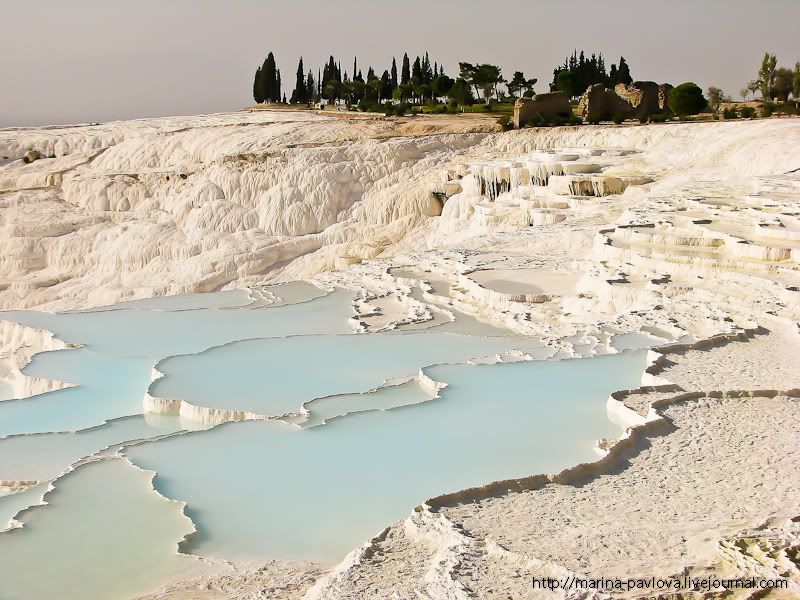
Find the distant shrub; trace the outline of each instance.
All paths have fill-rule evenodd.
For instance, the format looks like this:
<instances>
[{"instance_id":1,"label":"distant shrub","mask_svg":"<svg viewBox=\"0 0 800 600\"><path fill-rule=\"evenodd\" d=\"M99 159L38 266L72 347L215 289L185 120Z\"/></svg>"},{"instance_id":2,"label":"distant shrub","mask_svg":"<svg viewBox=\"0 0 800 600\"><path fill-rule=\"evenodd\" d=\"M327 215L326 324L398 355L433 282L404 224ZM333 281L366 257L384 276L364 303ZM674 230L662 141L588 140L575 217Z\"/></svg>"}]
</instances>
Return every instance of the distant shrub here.
<instances>
[{"instance_id":1,"label":"distant shrub","mask_svg":"<svg viewBox=\"0 0 800 600\"><path fill-rule=\"evenodd\" d=\"M665 112L663 113L659 113L650 115L649 120L650 123L662 123L672 119L672 114Z\"/></svg>"},{"instance_id":2,"label":"distant shrub","mask_svg":"<svg viewBox=\"0 0 800 600\"><path fill-rule=\"evenodd\" d=\"M613 115L612 119L614 123L619 125L623 123L625 119L624 115L620 113L617 113Z\"/></svg>"},{"instance_id":3,"label":"distant shrub","mask_svg":"<svg viewBox=\"0 0 800 600\"><path fill-rule=\"evenodd\" d=\"M576 115L572 115L569 119L569 124L574 125L579 125L583 124L583 120L580 116Z\"/></svg>"},{"instance_id":4,"label":"distant shrub","mask_svg":"<svg viewBox=\"0 0 800 600\"><path fill-rule=\"evenodd\" d=\"M637 117L638 121L642 124L647 123L648 119L648 115L644 112L640 112Z\"/></svg>"},{"instance_id":5,"label":"distant shrub","mask_svg":"<svg viewBox=\"0 0 800 600\"><path fill-rule=\"evenodd\" d=\"M697 114L707 106L707 102L701 89L694 82L686 82L670 90L668 96L668 102L670 110L675 114L681 117Z\"/></svg>"},{"instance_id":6,"label":"distant shrub","mask_svg":"<svg viewBox=\"0 0 800 600\"><path fill-rule=\"evenodd\" d=\"M765 102L762 106L761 110L762 116L767 117L771 117L774 113L776 109L776 105L772 102Z\"/></svg>"},{"instance_id":7,"label":"distant shrub","mask_svg":"<svg viewBox=\"0 0 800 600\"><path fill-rule=\"evenodd\" d=\"M723 116L725 120L738 119L739 115L735 107L730 107L723 110Z\"/></svg>"},{"instance_id":8,"label":"distant shrub","mask_svg":"<svg viewBox=\"0 0 800 600\"><path fill-rule=\"evenodd\" d=\"M549 125L549 121L543 117L540 113L538 113L528 118L524 125L526 127L537 127Z\"/></svg>"},{"instance_id":9,"label":"distant shrub","mask_svg":"<svg viewBox=\"0 0 800 600\"><path fill-rule=\"evenodd\" d=\"M789 115L793 115L798 114L797 108L793 105L788 103L776 104L776 111L778 114Z\"/></svg>"},{"instance_id":10,"label":"distant shrub","mask_svg":"<svg viewBox=\"0 0 800 600\"><path fill-rule=\"evenodd\" d=\"M750 119L756 117L756 111L754 107L750 106L744 106L739 109L739 113L741 118Z\"/></svg>"},{"instance_id":11,"label":"distant shrub","mask_svg":"<svg viewBox=\"0 0 800 600\"><path fill-rule=\"evenodd\" d=\"M502 115L497 118L496 122L500 125L504 132L513 129L513 125L511 117L508 115Z\"/></svg>"}]
</instances>

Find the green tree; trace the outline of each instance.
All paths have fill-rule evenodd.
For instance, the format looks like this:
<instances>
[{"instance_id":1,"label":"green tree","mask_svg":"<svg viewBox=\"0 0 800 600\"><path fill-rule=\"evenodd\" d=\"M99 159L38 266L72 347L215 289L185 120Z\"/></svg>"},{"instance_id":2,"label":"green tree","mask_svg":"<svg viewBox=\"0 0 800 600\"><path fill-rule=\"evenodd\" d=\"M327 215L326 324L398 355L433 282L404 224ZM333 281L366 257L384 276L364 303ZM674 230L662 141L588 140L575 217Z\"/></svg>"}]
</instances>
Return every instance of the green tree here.
<instances>
[{"instance_id":1,"label":"green tree","mask_svg":"<svg viewBox=\"0 0 800 600\"><path fill-rule=\"evenodd\" d=\"M417 84L424 82L422 68L421 64L420 57L417 56L413 64L411 72L411 81Z\"/></svg>"},{"instance_id":2,"label":"green tree","mask_svg":"<svg viewBox=\"0 0 800 600\"><path fill-rule=\"evenodd\" d=\"M400 83L404 85L409 84L411 79L410 64L409 59L407 53L404 53L402 64L401 78Z\"/></svg>"},{"instance_id":3,"label":"green tree","mask_svg":"<svg viewBox=\"0 0 800 600\"><path fill-rule=\"evenodd\" d=\"M767 52L762 60L761 68L759 70L760 91L764 100L772 98L772 89L774 84L776 67L777 67L777 59L775 55L771 55Z\"/></svg>"},{"instance_id":4,"label":"green tree","mask_svg":"<svg viewBox=\"0 0 800 600\"><path fill-rule=\"evenodd\" d=\"M481 95L475 80L477 72L477 67L471 63L463 62L459 62L460 78L468 84L473 87L476 96Z\"/></svg>"},{"instance_id":5,"label":"green tree","mask_svg":"<svg viewBox=\"0 0 800 600\"><path fill-rule=\"evenodd\" d=\"M317 89L316 82L312 73L310 69L307 75L305 87L306 87L306 96L307 102L311 102L316 101L316 87Z\"/></svg>"},{"instance_id":6,"label":"green tree","mask_svg":"<svg viewBox=\"0 0 800 600\"><path fill-rule=\"evenodd\" d=\"M262 95L262 84L261 80L262 72L261 66L259 66L256 71L254 79L253 88L253 97L255 102L260 104L264 102L264 99Z\"/></svg>"},{"instance_id":7,"label":"green tree","mask_svg":"<svg viewBox=\"0 0 800 600\"><path fill-rule=\"evenodd\" d=\"M398 83L398 74L396 62L394 56L392 60L391 73L391 77L390 82L393 91L397 87Z\"/></svg>"},{"instance_id":8,"label":"green tree","mask_svg":"<svg viewBox=\"0 0 800 600\"><path fill-rule=\"evenodd\" d=\"M708 103L713 110L716 110L721 103L731 101L721 89L717 87L712 86L707 89L708 97Z\"/></svg>"},{"instance_id":9,"label":"green tree","mask_svg":"<svg viewBox=\"0 0 800 600\"><path fill-rule=\"evenodd\" d=\"M575 80L575 74L571 71L562 71L557 74L555 85L555 89L564 93L571 97L575 97L581 93L577 88Z\"/></svg>"},{"instance_id":10,"label":"green tree","mask_svg":"<svg viewBox=\"0 0 800 600\"><path fill-rule=\"evenodd\" d=\"M478 64L474 65L466 62L459 62L460 74L460 78L463 79L474 88L476 97L482 95L486 103L488 103L492 95L498 96L498 85L505 81L502 76L501 69L497 66L489 64Z\"/></svg>"},{"instance_id":11,"label":"green tree","mask_svg":"<svg viewBox=\"0 0 800 600\"><path fill-rule=\"evenodd\" d=\"M302 57L300 57L296 75L296 83L290 99L291 103L305 103L308 101L304 66Z\"/></svg>"},{"instance_id":12,"label":"green tree","mask_svg":"<svg viewBox=\"0 0 800 600\"><path fill-rule=\"evenodd\" d=\"M620 57L619 66L617 72L617 81L614 83L623 83L629 86L633 81L628 64L625 60L624 57Z\"/></svg>"},{"instance_id":13,"label":"green tree","mask_svg":"<svg viewBox=\"0 0 800 600\"><path fill-rule=\"evenodd\" d=\"M280 102L281 98L280 91L280 78L279 71L276 66L276 62L273 53L270 51L261 68L261 74L259 80L260 85L259 96L266 102Z\"/></svg>"},{"instance_id":14,"label":"green tree","mask_svg":"<svg viewBox=\"0 0 800 600\"><path fill-rule=\"evenodd\" d=\"M413 88L412 84L401 84L393 91L393 98L402 102L406 102L412 96L413 92Z\"/></svg>"},{"instance_id":15,"label":"green tree","mask_svg":"<svg viewBox=\"0 0 800 600\"><path fill-rule=\"evenodd\" d=\"M508 83L507 86L510 95L515 97L519 97L523 88L525 87L526 81L523 72L519 71L515 71L512 78Z\"/></svg>"},{"instance_id":16,"label":"green tree","mask_svg":"<svg viewBox=\"0 0 800 600\"><path fill-rule=\"evenodd\" d=\"M459 77L455 81L447 95L451 100L462 106L470 105L474 103L474 97L473 97L471 84L463 78Z\"/></svg>"},{"instance_id":17,"label":"green tree","mask_svg":"<svg viewBox=\"0 0 800 600\"><path fill-rule=\"evenodd\" d=\"M697 114L706 107L707 102L700 88L694 82L687 82L677 86L668 92L668 102L670 110L675 114L681 117Z\"/></svg>"},{"instance_id":18,"label":"green tree","mask_svg":"<svg viewBox=\"0 0 800 600\"><path fill-rule=\"evenodd\" d=\"M342 84L335 79L330 79L325 85L323 89L323 96L330 101L337 100L340 96L340 89Z\"/></svg>"},{"instance_id":19,"label":"green tree","mask_svg":"<svg viewBox=\"0 0 800 600\"><path fill-rule=\"evenodd\" d=\"M796 102L800 101L800 62L796 62L793 74L793 96Z\"/></svg>"},{"instance_id":20,"label":"green tree","mask_svg":"<svg viewBox=\"0 0 800 600\"><path fill-rule=\"evenodd\" d=\"M388 71L386 69L382 75L380 81L381 81L380 96L381 99L390 99L394 90L396 86L392 85L392 79ZM396 65L395 67L395 76L396 74ZM394 66L394 60L393 63Z\"/></svg>"},{"instance_id":21,"label":"green tree","mask_svg":"<svg viewBox=\"0 0 800 600\"><path fill-rule=\"evenodd\" d=\"M793 86L793 72L786 68L778 68L775 72L771 89L771 96L784 102L788 100L789 96L792 92Z\"/></svg>"},{"instance_id":22,"label":"green tree","mask_svg":"<svg viewBox=\"0 0 800 600\"><path fill-rule=\"evenodd\" d=\"M455 83L453 79L444 74L442 74L434 79L431 85L434 96L438 98L448 96Z\"/></svg>"},{"instance_id":23,"label":"green tree","mask_svg":"<svg viewBox=\"0 0 800 600\"><path fill-rule=\"evenodd\" d=\"M757 92L759 92L761 88L761 84L759 80L752 80L748 83L747 88L747 89L754 97Z\"/></svg>"}]
</instances>

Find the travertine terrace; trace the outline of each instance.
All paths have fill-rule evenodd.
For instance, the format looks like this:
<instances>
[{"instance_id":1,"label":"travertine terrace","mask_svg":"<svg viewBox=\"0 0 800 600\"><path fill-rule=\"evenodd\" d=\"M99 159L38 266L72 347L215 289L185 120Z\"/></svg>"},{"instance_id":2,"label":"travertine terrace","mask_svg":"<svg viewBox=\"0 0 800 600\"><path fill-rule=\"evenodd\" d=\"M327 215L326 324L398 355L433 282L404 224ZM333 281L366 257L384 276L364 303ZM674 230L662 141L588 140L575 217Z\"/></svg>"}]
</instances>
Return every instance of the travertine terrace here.
<instances>
[{"instance_id":1,"label":"travertine terrace","mask_svg":"<svg viewBox=\"0 0 800 600\"><path fill-rule=\"evenodd\" d=\"M617 390L607 401L608 416L627 427L622 440L598 440L599 459L564 471L459 490L408 507L408 518L386 528L335 566L290 561L209 567L210 574L171 585L146 598L409 598L608 597L531 591L530 576L672 576L686 573L787 578L800 596L798 430L800 374L800 119L787 118L741 122L679 123L642 126L581 126L494 132L490 123L467 118L391 119L263 111L70 127L0 130L0 158L19 159L31 149L45 157L27 164L16 159L0 168L0 308L59 311L172 294L246 288L255 301L271 302L266 284L305 279L326 290L343 288L353 293L353 331L375 332L465 320L541 339L553 358L615 353L614 338L632 334L656 339L639 389ZM0 375L17 399L66 385L32 379L20 370L35 352L65 347L46 332L0 322Z\"/></svg>"}]
</instances>

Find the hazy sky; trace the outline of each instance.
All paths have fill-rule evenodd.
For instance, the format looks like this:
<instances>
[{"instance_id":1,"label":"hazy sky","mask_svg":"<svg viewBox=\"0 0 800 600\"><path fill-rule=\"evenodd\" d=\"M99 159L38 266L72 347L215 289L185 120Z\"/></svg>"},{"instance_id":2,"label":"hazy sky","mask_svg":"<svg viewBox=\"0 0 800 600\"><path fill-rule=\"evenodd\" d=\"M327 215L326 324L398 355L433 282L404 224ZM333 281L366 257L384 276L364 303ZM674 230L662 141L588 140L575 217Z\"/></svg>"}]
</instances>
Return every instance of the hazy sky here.
<instances>
[{"instance_id":1,"label":"hazy sky","mask_svg":"<svg viewBox=\"0 0 800 600\"><path fill-rule=\"evenodd\" d=\"M253 73L270 49L275 53L287 95L291 94L299 55L315 70L332 52L350 72L354 53L364 71L371 62L379 73L406 50L412 56L426 50L453 75L459 60L499 63L508 77L517 69L538 78L537 92L547 91L553 68L574 48L603 52L608 66L624 54L635 78L674 83L693 80L704 88L715 84L733 95L754 77L765 49L776 54L780 64L789 67L800 59L800 0L672 0L653 2L646 0L392 0L35 0L3 0L0 12L0 126L49 124L235 110L250 103Z\"/></svg>"}]
</instances>

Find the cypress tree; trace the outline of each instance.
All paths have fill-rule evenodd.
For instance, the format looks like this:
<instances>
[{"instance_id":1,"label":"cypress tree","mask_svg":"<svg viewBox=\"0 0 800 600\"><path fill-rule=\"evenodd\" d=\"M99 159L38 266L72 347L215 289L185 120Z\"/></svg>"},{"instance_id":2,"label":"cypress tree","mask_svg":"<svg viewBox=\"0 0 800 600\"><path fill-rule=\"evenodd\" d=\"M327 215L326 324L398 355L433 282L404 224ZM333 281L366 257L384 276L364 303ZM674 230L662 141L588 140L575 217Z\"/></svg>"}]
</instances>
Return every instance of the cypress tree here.
<instances>
[{"instance_id":1,"label":"cypress tree","mask_svg":"<svg viewBox=\"0 0 800 600\"><path fill-rule=\"evenodd\" d=\"M392 60L391 73L390 82L393 90L397 88L398 82L398 74L396 62L394 56Z\"/></svg>"},{"instance_id":2,"label":"cypress tree","mask_svg":"<svg viewBox=\"0 0 800 600\"><path fill-rule=\"evenodd\" d=\"M305 72L302 57L300 57L296 77L296 83L294 91L292 92L291 101L293 103L304 103L308 102L305 76Z\"/></svg>"},{"instance_id":3,"label":"cypress tree","mask_svg":"<svg viewBox=\"0 0 800 600\"><path fill-rule=\"evenodd\" d=\"M612 64L609 71L608 80L611 87L615 86L618 81L618 77L617 68L616 64Z\"/></svg>"},{"instance_id":4,"label":"cypress tree","mask_svg":"<svg viewBox=\"0 0 800 600\"><path fill-rule=\"evenodd\" d=\"M264 62L261 69L260 86L260 95L262 101L271 102L278 102L280 98L276 67L276 63L272 52L270 52Z\"/></svg>"},{"instance_id":5,"label":"cypress tree","mask_svg":"<svg viewBox=\"0 0 800 600\"><path fill-rule=\"evenodd\" d=\"M407 53L404 53L402 65L401 78L401 84L406 85L410 82L411 77L410 66L410 62Z\"/></svg>"},{"instance_id":6,"label":"cypress tree","mask_svg":"<svg viewBox=\"0 0 800 600\"><path fill-rule=\"evenodd\" d=\"M316 84L311 70L309 70L306 81L306 96L307 102L311 102L315 100L316 92Z\"/></svg>"},{"instance_id":7,"label":"cypress tree","mask_svg":"<svg viewBox=\"0 0 800 600\"><path fill-rule=\"evenodd\" d=\"M411 75L411 79L416 83L423 83L423 75L421 63L419 56L417 56L413 64Z\"/></svg>"},{"instance_id":8,"label":"cypress tree","mask_svg":"<svg viewBox=\"0 0 800 600\"><path fill-rule=\"evenodd\" d=\"M631 76L629 67L623 56L620 59L618 70L618 79L617 83L631 84L633 80Z\"/></svg>"},{"instance_id":9,"label":"cypress tree","mask_svg":"<svg viewBox=\"0 0 800 600\"><path fill-rule=\"evenodd\" d=\"M253 97L255 102L259 104L264 102L264 99L262 95L262 85L261 78L262 70L259 65L255 74L253 86Z\"/></svg>"},{"instance_id":10,"label":"cypress tree","mask_svg":"<svg viewBox=\"0 0 800 600\"><path fill-rule=\"evenodd\" d=\"M276 94L274 95L275 101L280 101L281 95L281 76L280 71L281 70L277 69L276 74L276 79L274 93ZM283 98L283 102L286 103L286 97L284 93Z\"/></svg>"},{"instance_id":11,"label":"cypress tree","mask_svg":"<svg viewBox=\"0 0 800 600\"><path fill-rule=\"evenodd\" d=\"M387 99L392 97L392 94L395 88L392 84L392 80L389 73L386 69L381 76L381 89L380 94L381 98Z\"/></svg>"}]
</instances>

